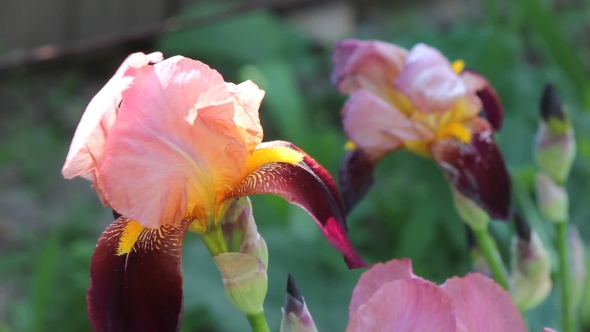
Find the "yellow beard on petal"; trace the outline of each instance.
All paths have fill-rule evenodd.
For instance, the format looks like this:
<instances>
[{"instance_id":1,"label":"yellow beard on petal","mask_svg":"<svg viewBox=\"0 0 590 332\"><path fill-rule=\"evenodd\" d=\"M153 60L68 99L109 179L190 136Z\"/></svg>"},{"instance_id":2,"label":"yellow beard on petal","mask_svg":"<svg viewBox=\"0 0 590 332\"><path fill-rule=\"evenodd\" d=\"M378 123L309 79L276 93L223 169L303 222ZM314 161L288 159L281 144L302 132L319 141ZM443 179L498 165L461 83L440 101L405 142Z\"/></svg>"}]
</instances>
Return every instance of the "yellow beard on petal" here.
<instances>
[{"instance_id":1,"label":"yellow beard on petal","mask_svg":"<svg viewBox=\"0 0 590 332\"><path fill-rule=\"evenodd\" d=\"M276 146L269 148L262 148L254 150L247 160L246 175L248 175L256 170L265 164L273 162L281 162L285 163L294 164L303 160L304 155L297 151L288 147L282 146Z\"/></svg>"},{"instance_id":2,"label":"yellow beard on petal","mask_svg":"<svg viewBox=\"0 0 590 332\"><path fill-rule=\"evenodd\" d=\"M120 238L119 243L117 249L117 255L122 255L127 254L131 252L140 235L147 227L142 226L138 221L132 220L126 225Z\"/></svg>"}]
</instances>

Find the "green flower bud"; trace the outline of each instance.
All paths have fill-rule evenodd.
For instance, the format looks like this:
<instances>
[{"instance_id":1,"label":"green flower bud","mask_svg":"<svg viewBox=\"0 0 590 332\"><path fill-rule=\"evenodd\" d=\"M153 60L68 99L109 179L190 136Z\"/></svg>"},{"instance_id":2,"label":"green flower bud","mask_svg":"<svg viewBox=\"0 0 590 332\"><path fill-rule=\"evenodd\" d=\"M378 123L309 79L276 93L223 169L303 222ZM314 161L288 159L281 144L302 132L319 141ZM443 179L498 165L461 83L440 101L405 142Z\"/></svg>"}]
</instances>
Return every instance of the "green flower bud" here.
<instances>
[{"instance_id":1,"label":"green flower bud","mask_svg":"<svg viewBox=\"0 0 590 332\"><path fill-rule=\"evenodd\" d=\"M510 289L511 296L519 308L524 311L533 308L542 302L549 294L552 288L550 255L543 245L537 233L533 230L530 234L530 241L517 237L513 238L511 251L512 257L512 268L513 274Z\"/></svg>"},{"instance_id":2,"label":"green flower bud","mask_svg":"<svg viewBox=\"0 0 590 332\"><path fill-rule=\"evenodd\" d=\"M252 213L251 203L248 197L243 197L232 201L225 214L221 223L224 238L230 252L220 253L213 258L222 276L227 297L239 310L248 315L257 314L263 311L263 304L267 291L267 277L268 255L267 245L258 232Z\"/></svg>"},{"instance_id":3,"label":"green flower bud","mask_svg":"<svg viewBox=\"0 0 590 332\"><path fill-rule=\"evenodd\" d=\"M287 293L284 309L282 309L283 315L281 323L280 332L317 332L317 329L311 315L308 310L304 300L296 285L294 278L290 275L288 276Z\"/></svg>"},{"instance_id":4,"label":"green flower bud","mask_svg":"<svg viewBox=\"0 0 590 332\"><path fill-rule=\"evenodd\" d=\"M479 230L486 229L490 219L489 215L472 200L461 193L453 187L452 189L454 200L455 206L458 213L462 218L471 228L475 230Z\"/></svg>"},{"instance_id":5,"label":"green flower bud","mask_svg":"<svg viewBox=\"0 0 590 332\"><path fill-rule=\"evenodd\" d=\"M546 86L540 105L542 118L536 137L535 152L535 157L539 168L545 172L555 181L561 184L566 181L572 166L576 153L576 143L573 130L567 109L562 104L554 89L550 84Z\"/></svg>"},{"instance_id":6,"label":"green flower bud","mask_svg":"<svg viewBox=\"0 0 590 332\"><path fill-rule=\"evenodd\" d=\"M553 222L566 222L569 218L569 202L568 195L565 189L557 184L545 173L539 172L536 177L536 187L537 205L539 209L546 218Z\"/></svg>"}]
</instances>

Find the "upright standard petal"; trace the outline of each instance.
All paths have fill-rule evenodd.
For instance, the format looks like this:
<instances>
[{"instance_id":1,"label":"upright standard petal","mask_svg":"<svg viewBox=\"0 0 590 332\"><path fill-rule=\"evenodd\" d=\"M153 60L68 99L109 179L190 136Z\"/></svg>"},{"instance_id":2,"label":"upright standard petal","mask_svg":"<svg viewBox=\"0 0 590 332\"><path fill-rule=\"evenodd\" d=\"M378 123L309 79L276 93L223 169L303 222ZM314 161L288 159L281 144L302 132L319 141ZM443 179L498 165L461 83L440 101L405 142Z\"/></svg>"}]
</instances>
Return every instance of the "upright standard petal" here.
<instances>
[{"instance_id":1,"label":"upright standard petal","mask_svg":"<svg viewBox=\"0 0 590 332\"><path fill-rule=\"evenodd\" d=\"M339 92L349 94L359 89L365 89L374 93L387 100L392 85L397 76L401 73L404 61L407 54L407 50L392 44L379 41L364 41L351 39L341 41L335 46L332 58L334 69L332 75L332 83L337 86Z\"/></svg>"},{"instance_id":2,"label":"upright standard petal","mask_svg":"<svg viewBox=\"0 0 590 332\"><path fill-rule=\"evenodd\" d=\"M343 124L344 130L347 135L359 148L380 153L386 153L393 150L399 146L402 141L409 140L417 140L422 138L418 131L414 129L413 123L400 111L391 104L365 90L358 90L351 95L345 104L342 110Z\"/></svg>"},{"instance_id":3,"label":"upright standard petal","mask_svg":"<svg viewBox=\"0 0 590 332\"><path fill-rule=\"evenodd\" d=\"M394 259L384 263L378 263L374 265L367 271L363 273L353 291L349 309L349 318L351 319L362 305L366 304L385 284L398 280L421 279L413 274L412 263L410 259Z\"/></svg>"},{"instance_id":4,"label":"upright standard petal","mask_svg":"<svg viewBox=\"0 0 590 332\"><path fill-rule=\"evenodd\" d=\"M450 182L454 186L464 195L471 199L484 209L493 218L509 221L510 217L511 189L511 180L505 164L503 156L493 140L493 131L489 123L485 119L477 118L470 123L471 134L471 140L468 144L460 142L457 138L447 138L436 141L431 147L432 154Z\"/></svg>"},{"instance_id":5,"label":"upright standard petal","mask_svg":"<svg viewBox=\"0 0 590 332\"><path fill-rule=\"evenodd\" d=\"M189 224L189 220L183 221L179 227L163 226L158 229L147 229L135 221L120 217L105 230L99 239L91 261L90 270L90 283L87 294L87 304L91 325L95 331L108 332L127 331L131 332L168 331L179 331L182 318L183 300L183 284L181 268L181 257L182 241Z\"/></svg>"},{"instance_id":6,"label":"upright standard petal","mask_svg":"<svg viewBox=\"0 0 590 332\"><path fill-rule=\"evenodd\" d=\"M477 97L481 100L484 114L494 129L494 130L499 131L502 126L504 113L502 104L501 104L499 96L487 79L478 73L472 70L467 69L462 71L460 75L467 87L472 90L476 91Z\"/></svg>"},{"instance_id":7,"label":"upright standard petal","mask_svg":"<svg viewBox=\"0 0 590 332\"><path fill-rule=\"evenodd\" d=\"M282 197L291 203L300 206L309 213L330 243L343 254L347 265L351 268L367 267L367 265L350 242L347 235L347 230L343 205L335 184L329 173L310 156L302 154L301 150L289 142L277 141L260 144L252 158L260 158L259 162L255 161L251 171L241 183L223 197L226 199L257 194L274 194ZM279 157L273 157L274 152L283 152L294 151L302 155L300 159L294 162L281 161Z\"/></svg>"},{"instance_id":8,"label":"upright standard petal","mask_svg":"<svg viewBox=\"0 0 590 332\"><path fill-rule=\"evenodd\" d=\"M110 80L89 103L79 123L73 138L69 151L62 169L62 175L68 179L80 176L91 181L96 188L95 183L97 178L96 169L96 162L102 157L105 141L116 118L123 91L128 88L134 78L134 71L129 71L130 68L138 68L161 61L163 57L162 53L158 52L147 55L140 53L134 53L127 57ZM101 193L97 188L101 200L106 204Z\"/></svg>"},{"instance_id":9,"label":"upright standard petal","mask_svg":"<svg viewBox=\"0 0 590 332\"><path fill-rule=\"evenodd\" d=\"M436 49L424 44L417 44L410 51L406 59L404 68L401 74L396 80L394 85L407 96L418 110L425 113L440 112L448 111L454 108L457 102L461 98L466 98L467 104L469 109L481 109L481 104L475 93L468 90L463 81L453 70L449 61Z\"/></svg>"},{"instance_id":10,"label":"upright standard petal","mask_svg":"<svg viewBox=\"0 0 590 332\"><path fill-rule=\"evenodd\" d=\"M209 221L214 220L216 212L216 197L236 186L246 173L246 161L253 148L262 140L262 129L258 120L258 108L264 93L252 83L246 83L235 86L226 84L219 73L200 62L178 56L150 66L137 69L135 82L124 93L120 112L106 145L104 155L97 167L101 176L100 183L106 197L114 209L150 228L156 228L163 224L179 225L181 220L187 216Z\"/></svg>"},{"instance_id":11,"label":"upright standard petal","mask_svg":"<svg viewBox=\"0 0 590 332\"><path fill-rule=\"evenodd\" d=\"M447 280L441 287L450 297L452 301L457 320L457 332L496 332L500 331L521 332L527 331L524 321L517 307L512 301L508 292L503 289L492 280L480 274L474 273L461 278L455 277Z\"/></svg>"},{"instance_id":12,"label":"upright standard petal","mask_svg":"<svg viewBox=\"0 0 590 332\"><path fill-rule=\"evenodd\" d=\"M431 283L416 279L409 280L397 280L384 285L359 309L351 320L346 330L348 332L415 332L419 331L440 332L456 332L456 322L449 296L437 286ZM513 331L511 330L495 330L499 331Z\"/></svg>"}]
</instances>

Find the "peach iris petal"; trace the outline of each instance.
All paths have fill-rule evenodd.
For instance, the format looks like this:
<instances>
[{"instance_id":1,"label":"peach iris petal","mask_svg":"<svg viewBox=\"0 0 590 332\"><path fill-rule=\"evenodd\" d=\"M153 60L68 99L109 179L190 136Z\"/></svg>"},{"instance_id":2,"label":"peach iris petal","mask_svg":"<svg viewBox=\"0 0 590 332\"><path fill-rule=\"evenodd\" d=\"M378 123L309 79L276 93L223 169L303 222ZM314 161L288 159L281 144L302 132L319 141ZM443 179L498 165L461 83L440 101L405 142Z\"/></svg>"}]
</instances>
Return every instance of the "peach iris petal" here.
<instances>
[{"instance_id":1,"label":"peach iris petal","mask_svg":"<svg viewBox=\"0 0 590 332\"><path fill-rule=\"evenodd\" d=\"M349 317L352 318L359 308L364 304L384 285L390 282L398 280L406 280L416 278L420 278L413 274L411 259L395 259L384 263L378 263L374 265L367 271L362 274L356 286L353 291L352 297L349 308Z\"/></svg>"},{"instance_id":2,"label":"peach iris petal","mask_svg":"<svg viewBox=\"0 0 590 332\"><path fill-rule=\"evenodd\" d=\"M394 81L401 72L403 67L404 60L407 54L407 50L392 44L379 41L365 41L349 39L339 42L335 47L332 59L334 63L334 70L332 76L332 81L338 88L341 93L349 94L359 89L365 89L374 93L387 100Z\"/></svg>"},{"instance_id":3,"label":"peach iris petal","mask_svg":"<svg viewBox=\"0 0 590 332\"><path fill-rule=\"evenodd\" d=\"M518 309L511 299L509 293L496 284L490 279L480 274L469 274L463 278L459 278L455 277L447 280L441 287L450 297L452 300L457 319L457 332L496 332L501 331L522 332L526 332L527 330L522 317Z\"/></svg>"},{"instance_id":4,"label":"peach iris petal","mask_svg":"<svg viewBox=\"0 0 590 332\"><path fill-rule=\"evenodd\" d=\"M364 304L360 307L347 328L346 332L381 332L385 331L398 332L414 332L418 331L441 332L455 332L456 324L450 299L447 294L434 284L417 279L393 281L384 285Z\"/></svg>"},{"instance_id":5,"label":"peach iris petal","mask_svg":"<svg viewBox=\"0 0 590 332\"><path fill-rule=\"evenodd\" d=\"M424 44L417 44L410 51L406 59L405 65L402 73L396 80L394 85L408 97L419 111L427 113L448 111L453 108L459 98L466 98L471 107L477 108L481 106L474 91L469 91L462 80L453 70L449 61L436 49Z\"/></svg>"},{"instance_id":6,"label":"peach iris petal","mask_svg":"<svg viewBox=\"0 0 590 332\"><path fill-rule=\"evenodd\" d=\"M245 175L246 160L253 147L262 141L262 130L258 121L258 109L264 93L252 83L235 86L226 84L219 73L200 62L178 56L161 62L153 66L147 66L136 70L136 78L131 87L123 93L123 102L116 122L107 141L103 158L98 165L99 173L103 176L99 180L107 199L115 210L147 227L156 228L163 224L179 225L183 217L214 218L217 196L231 189L241 181Z\"/></svg>"},{"instance_id":7,"label":"peach iris petal","mask_svg":"<svg viewBox=\"0 0 590 332\"><path fill-rule=\"evenodd\" d=\"M380 98L365 90L356 90L349 98L345 104L342 111L344 130L349 138L360 148L374 151L387 152L396 148L404 140L413 140L420 139L420 136L413 127L412 122L400 111L392 105Z\"/></svg>"},{"instance_id":8,"label":"peach iris petal","mask_svg":"<svg viewBox=\"0 0 590 332\"><path fill-rule=\"evenodd\" d=\"M142 53L134 53L127 57L107 84L96 94L87 107L78 125L62 170L62 175L68 179L80 176L91 181L96 189L103 204L107 204L101 192L95 184L97 177L95 164L102 156L105 142L112 126L115 122L122 93L132 82L134 78L133 72L127 72L129 68L139 68L143 66L161 61L163 57L162 53L156 52L146 55Z\"/></svg>"}]
</instances>

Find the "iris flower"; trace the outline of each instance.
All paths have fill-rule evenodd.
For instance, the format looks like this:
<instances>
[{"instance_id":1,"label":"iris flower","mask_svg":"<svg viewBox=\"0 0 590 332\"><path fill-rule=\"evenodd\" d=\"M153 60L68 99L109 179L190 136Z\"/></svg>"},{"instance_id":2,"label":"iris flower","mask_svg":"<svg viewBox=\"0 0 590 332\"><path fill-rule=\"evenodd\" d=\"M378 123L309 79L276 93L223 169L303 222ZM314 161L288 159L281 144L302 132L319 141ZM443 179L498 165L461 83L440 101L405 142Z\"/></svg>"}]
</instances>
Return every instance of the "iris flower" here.
<instances>
[{"instance_id":1,"label":"iris flower","mask_svg":"<svg viewBox=\"0 0 590 332\"><path fill-rule=\"evenodd\" d=\"M313 218L324 235L336 249L342 252L349 268L366 266L347 238L343 205L330 174L313 159L291 143L280 141L262 143L263 133L257 112L265 93L249 80L240 84L226 83L220 74L203 63L179 56L163 60L162 53L134 53L127 58L112 78L90 102L77 128L62 171L64 178L82 177L91 181L102 202L121 215L100 236L91 261L87 305L92 326L98 331L178 331L182 317L183 299L181 264L181 249L184 236L188 229L198 233L206 240L221 234L221 221L233 198L256 194L275 194L305 209Z\"/></svg>"},{"instance_id":2,"label":"iris flower","mask_svg":"<svg viewBox=\"0 0 590 332\"><path fill-rule=\"evenodd\" d=\"M512 301L509 294L491 279L478 273L471 273L462 278L454 277L446 280L444 284L439 286L412 273L412 262L408 259L395 259L385 263L376 264L362 275L353 292L349 308L349 323L346 332L392 331L403 332L427 331L432 332L497 332L501 331L520 332L528 331L517 307Z\"/></svg>"},{"instance_id":3,"label":"iris flower","mask_svg":"<svg viewBox=\"0 0 590 332\"><path fill-rule=\"evenodd\" d=\"M409 50L388 43L377 41L343 40L336 45L333 56L334 68L332 79L339 92L350 95L342 110L344 130L351 141L351 149L341 167L340 182L345 205L348 211L366 194L373 182L373 171L376 163L389 152L403 148L420 155L434 159L457 190L480 206L493 218L508 219L510 208L510 179L502 156L493 139L493 131L501 128L503 111L496 92L485 78L470 70L465 69L462 61L450 62L437 50L424 44L418 44ZM480 117L483 110L487 118Z\"/></svg>"}]
</instances>

